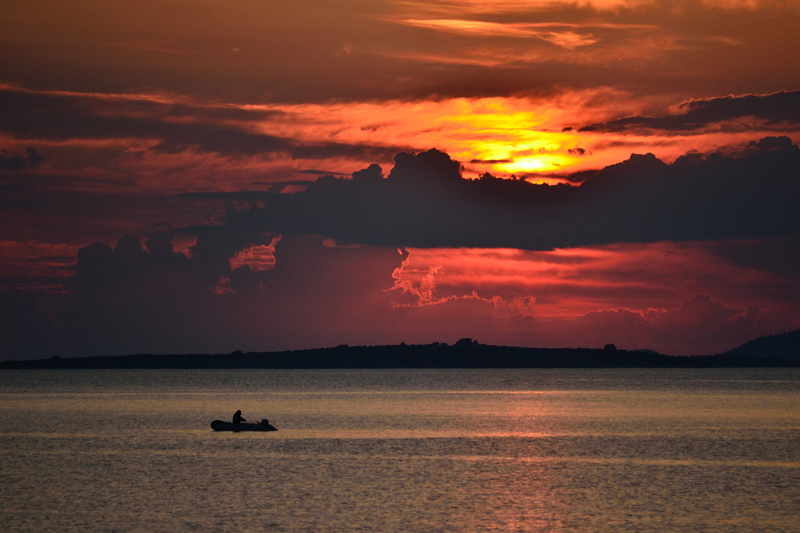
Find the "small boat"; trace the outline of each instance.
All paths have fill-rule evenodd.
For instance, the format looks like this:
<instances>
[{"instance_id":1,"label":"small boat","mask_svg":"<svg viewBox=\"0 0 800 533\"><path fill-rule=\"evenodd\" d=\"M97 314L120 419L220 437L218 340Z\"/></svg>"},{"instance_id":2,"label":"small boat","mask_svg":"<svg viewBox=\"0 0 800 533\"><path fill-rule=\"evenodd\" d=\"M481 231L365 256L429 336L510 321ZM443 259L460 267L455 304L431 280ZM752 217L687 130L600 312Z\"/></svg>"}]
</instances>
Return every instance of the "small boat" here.
<instances>
[{"instance_id":1,"label":"small boat","mask_svg":"<svg viewBox=\"0 0 800 533\"><path fill-rule=\"evenodd\" d=\"M244 423L234 424L230 422L215 420L210 424L212 429L215 431L230 431L234 432L247 431L277 431L277 429L269 423L267 419L263 419L261 422L253 423Z\"/></svg>"}]
</instances>

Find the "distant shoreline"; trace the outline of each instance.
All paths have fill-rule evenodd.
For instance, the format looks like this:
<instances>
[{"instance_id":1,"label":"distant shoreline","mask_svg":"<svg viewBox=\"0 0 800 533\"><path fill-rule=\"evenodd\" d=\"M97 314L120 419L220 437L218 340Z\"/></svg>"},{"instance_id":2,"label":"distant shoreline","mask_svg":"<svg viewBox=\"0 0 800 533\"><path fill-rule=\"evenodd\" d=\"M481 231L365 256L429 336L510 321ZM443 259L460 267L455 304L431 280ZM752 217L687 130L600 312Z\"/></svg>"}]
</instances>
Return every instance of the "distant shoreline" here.
<instances>
[{"instance_id":1,"label":"distant shoreline","mask_svg":"<svg viewBox=\"0 0 800 533\"><path fill-rule=\"evenodd\" d=\"M617 350L611 346L604 349L574 348L530 348L484 345L465 339L453 345L436 343L424 345L350 346L344 345L332 348L271 352L236 352L225 354L145 354L64 358L57 356L48 359L0 362L0 369L413 369L607 368L717 368L800 367L800 361L762 357L737 356L724 354L699 356L670 356L648 351Z\"/></svg>"}]
</instances>

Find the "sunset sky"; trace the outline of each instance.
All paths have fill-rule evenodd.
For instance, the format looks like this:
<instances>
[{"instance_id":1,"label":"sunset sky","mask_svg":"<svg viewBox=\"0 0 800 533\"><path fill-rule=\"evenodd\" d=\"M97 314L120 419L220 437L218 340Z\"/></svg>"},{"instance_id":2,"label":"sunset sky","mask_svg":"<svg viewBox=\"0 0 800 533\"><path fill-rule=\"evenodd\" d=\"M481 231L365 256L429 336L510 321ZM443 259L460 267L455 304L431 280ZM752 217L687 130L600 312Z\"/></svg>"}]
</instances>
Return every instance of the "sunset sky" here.
<instances>
[{"instance_id":1,"label":"sunset sky","mask_svg":"<svg viewBox=\"0 0 800 533\"><path fill-rule=\"evenodd\" d=\"M210 353L378 344L448 342L469 336L482 343L542 347L601 347L607 343L677 355L718 353L756 337L800 328L800 0L619 1L495 0L176 1L12 0L0 4L0 359L141 353Z\"/></svg>"}]
</instances>

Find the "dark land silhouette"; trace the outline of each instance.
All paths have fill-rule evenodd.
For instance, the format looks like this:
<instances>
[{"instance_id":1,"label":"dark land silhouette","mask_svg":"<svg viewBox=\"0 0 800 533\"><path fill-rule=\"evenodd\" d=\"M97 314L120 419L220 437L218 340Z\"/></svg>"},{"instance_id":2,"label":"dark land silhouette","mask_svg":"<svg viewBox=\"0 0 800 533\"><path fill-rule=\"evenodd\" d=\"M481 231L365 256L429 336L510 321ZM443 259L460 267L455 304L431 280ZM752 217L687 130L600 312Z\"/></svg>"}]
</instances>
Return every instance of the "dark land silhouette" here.
<instances>
[{"instance_id":1,"label":"dark land silhouette","mask_svg":"<svg viewBox=\"0 0 800 533\"><path fill-rule=\"evenodd\" d=\"M137 354L133 355L62 358L56 355L48 359L0 362L0 369L351 369L412 368L711 368L756 367L800 367L800 329L789 333L759 338L723 354L698 356L669 356L646 350L621 350L610 344L601 349L579 348L529 348L485 345L468 338L462 339L452 345L437 343L423 345L351 346L343 345L332 348L271 352L234 352L226 354Z\"/></svg>"},{"instance_id":2,"label":"dark land silhouette","mask_svg":"<svg viewBox=\"0 0 800 533\"><path fill-rule=\"evenodd\" d=\"M800 362L800 330L775 335L771 335L757 338L729 351L723 353L722 355L739 357L776 359L788 361Z\"/></svg>"}]
</instances>

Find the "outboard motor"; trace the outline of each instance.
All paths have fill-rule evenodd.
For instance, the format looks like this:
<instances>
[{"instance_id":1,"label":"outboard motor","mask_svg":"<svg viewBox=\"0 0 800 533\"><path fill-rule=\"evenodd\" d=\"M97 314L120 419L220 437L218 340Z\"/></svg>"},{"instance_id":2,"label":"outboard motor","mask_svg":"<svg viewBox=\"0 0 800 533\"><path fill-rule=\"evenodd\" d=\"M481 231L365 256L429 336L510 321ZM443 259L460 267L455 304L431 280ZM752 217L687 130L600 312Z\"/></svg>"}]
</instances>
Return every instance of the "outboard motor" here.
<instances>
[{"instance_id":1,"label":"outboard motor","mask_svg":"<svg viewBox=\"0 0 800 533\"><path fill-rule=\"evenodd\" d=\"M262 419L262 420L259 424L263 427L268 431L277 431L277 428L276 428L270 424L269 423L268 419Z\"/></svg>"}]
</instances>

